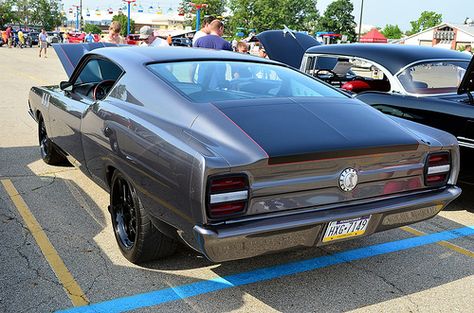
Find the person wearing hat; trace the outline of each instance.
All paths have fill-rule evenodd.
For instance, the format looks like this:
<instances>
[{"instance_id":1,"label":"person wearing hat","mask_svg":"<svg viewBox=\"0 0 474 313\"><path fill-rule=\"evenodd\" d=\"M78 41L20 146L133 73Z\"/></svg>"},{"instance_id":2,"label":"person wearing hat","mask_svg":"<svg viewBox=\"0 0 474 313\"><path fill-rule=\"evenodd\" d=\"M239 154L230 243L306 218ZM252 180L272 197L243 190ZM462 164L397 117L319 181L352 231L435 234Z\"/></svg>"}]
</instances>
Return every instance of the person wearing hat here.
<instances>
[{"instance_id":1,"label":"person wearing hat","mask_svg":"<svg viewBox=\"0 0 474 313\"><path fill-rule=\"evenodd\" d=\"M150 26L144 26L140 28L140 34L139 38L143 40L140 45L140 46L161 47L169 47L169 45L166 40L164 40L154 35L153 30Z\"/></svg>"}]
</instances>

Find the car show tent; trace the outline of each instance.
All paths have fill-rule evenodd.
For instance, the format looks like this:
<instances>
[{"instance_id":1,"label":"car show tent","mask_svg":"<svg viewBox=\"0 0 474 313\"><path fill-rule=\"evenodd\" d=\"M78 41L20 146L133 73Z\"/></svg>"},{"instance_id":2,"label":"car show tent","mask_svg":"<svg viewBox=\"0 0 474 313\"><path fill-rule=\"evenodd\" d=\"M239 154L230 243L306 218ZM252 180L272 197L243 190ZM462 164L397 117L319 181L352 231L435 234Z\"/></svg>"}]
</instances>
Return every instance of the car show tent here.
<instances>
[{"instance_id":1,"label":"car show tent","mask_svg":"<svg viewBox=\"0 0 474 313\"><path fill-rule=\"evenodd\" d=\"M361 37L360 40L361 43L387 43L387 38L382 34L375 28L372 28L369 32Z\"/></svg>"}]
</instances>

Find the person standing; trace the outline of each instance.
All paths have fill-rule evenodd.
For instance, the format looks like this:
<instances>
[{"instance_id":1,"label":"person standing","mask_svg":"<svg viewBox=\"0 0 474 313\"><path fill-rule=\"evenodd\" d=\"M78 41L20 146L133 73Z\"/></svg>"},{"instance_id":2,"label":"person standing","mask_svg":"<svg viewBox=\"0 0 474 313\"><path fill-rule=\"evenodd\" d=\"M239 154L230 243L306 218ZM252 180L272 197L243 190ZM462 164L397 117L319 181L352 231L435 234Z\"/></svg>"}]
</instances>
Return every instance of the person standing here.
<instances>
[{"instance_id":1,"label":"person standing","mask_svg":"<svg viewBox=\"0 0 474 313\"><path fill-rule=\"evenodd\" d=\"M84 39L85 41L85 42L89 43L93 43L94 41L94 36L90 33L92 32L89 32Z\"/></svg>"},{"instance_id":2,"label":"person standing","mask_svg":"<svg viewBox=\"0 0 474 313\"><path fill-rule=\"evenodd\" d=\"M43 48L44 50L44 58L47 58L47 34L45 30L46 29L42 29L38 39L39 39L39 48L40 46L39 56L41 59L41 55Z\"/></svg>"},{"instance_id":3,"label":"person standing","mask_svg":"<svg viewBox=\"0 0 474 313\"><path fill-rule=\"evenodd\" d=\"M210 34L206 36L200 38L195 42L194 47L206 48L218 50L224 50L233 51L230 43L222 38L224 31L224 27L223 23L219 20L213 20L209 26Z\"/></svg>"},{"instance_id":4,"label":"person standing","mask_svg":"<svg viewBox=\"0 0 474 313\"><path fill-rule=\"evenodd\" d=\"M20 29L17 34L18 36L19 43L19 47L22 49L25 44L25 39L24 34L21 29Z\"/></svg>"},{"instance_id":5,"label":"person standing","mask_svg":"<svg viewBox=\"0 0 474 313\"><path fill-rule=\"evenodd\" d=\"M468 45L465 46L463 51L461 52L468 54L472 56L472 46L468 44Z\"/></svg>"},{"instance_id":6,"label":"person standing","mask_svg":"<svg viewBox=\"0 0 474 313\"><path fill-rule=\"evenodd\" d=\"M167 42L170 47L172 44L172 38L170 34L169 34L167 38Z\"/></svg>"},{"instance_id":7,"label":"person standing","mask_svg":"<svg viewBox=\"0 0 474 313\"><path fill-rule=\"evenodd\" d=\"M101 39L101 42L106 42L118 44L125 44L125 40L124 39L120 34L121 28L121 24L117 21L112 21L112 22L109 27L109 32L105 37Z\"/></svg>"},{"instance_id":8,"label":"person standing","mask_svg":"<svg viewBox=\"0 0 474 313\"><path fill-rule=\"evenodd\" d=\"M192 45L195 46L195 42L200 38L209 34L210 32L209 27L213 20L217 19L213 16L212 15L204 17L201 30L197 31L194 35L192 41Z\"/></svg>"},{"instance_id":9,"label":"person standing","mask_svg":"<svg viewBox=\"0 0 474 313\"><path fill-rule=\"evenodd\" d=\"M7 39L7 43L9 48L12 48L12 30L11 26L8 26L5 32L5 35Z\"/></svg>"},{"instance_id":10,"label":"person standing","mask_svg":"<svg viewBox=\"0 0 474 313\"><path fill-rule=\"evenodd\" d=\"M149 26L144 26L140 28L140 34L139 39L140 39L144 40L140 43L140 46L161 47L169 47L169 45L166 40L160 38L154 35L153 29Z\"/></svg>"}]
</instances>

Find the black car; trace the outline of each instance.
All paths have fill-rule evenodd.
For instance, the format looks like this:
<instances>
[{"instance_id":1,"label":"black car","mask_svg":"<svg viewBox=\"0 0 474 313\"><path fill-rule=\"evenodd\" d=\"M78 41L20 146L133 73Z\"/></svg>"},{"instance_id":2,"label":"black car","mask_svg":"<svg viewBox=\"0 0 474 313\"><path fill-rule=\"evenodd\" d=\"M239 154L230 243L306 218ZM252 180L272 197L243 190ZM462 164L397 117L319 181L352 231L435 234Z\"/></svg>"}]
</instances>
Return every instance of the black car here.
<instances>
[{"instance_id":1,"label":"black car","mask_svg":"<svg viewBox=\"0 0 474 313\"><path fill-rule=\"evenodd\" d=\"M25 42L28 42L27 46L31 47L34 45L38 45L39 43L39 32L34 31L26 33L25 31Z\"/></svg>"},{"instance_id":2,"label":"black car","mask_svg":"<svg viewBox=\"0 0 474 313\"><path fill-rule=\"evenodd\" d=\"M172 46L179 46L190 47L192 46L192 42L189 38L181 37L179 38L172 38Z\"/></svg>"},{"instance_id":3,"label":"black car","mask_svg":"<svg viewBox=\"0 0 474 313\"><path fill-rule=\"evenodd\" d=\"M302 54L293 53L300 44L291 35L282 36L277 44L271 40L272 31L262 33L257 36L264 45L269 56L273 60L278 53L278 60L294 66L301 62L299 69L305 73L323 80L350 93L353 97L371 105L384 113L410 120L444 130L456 136L459 142L464 167L468 166L470 157L474 151L474 101L471 93L474 89L474 63L468 54L446 49L429 47L391 44L355 44L321 45L310 47Z\"/></svg>"}]
</instances>

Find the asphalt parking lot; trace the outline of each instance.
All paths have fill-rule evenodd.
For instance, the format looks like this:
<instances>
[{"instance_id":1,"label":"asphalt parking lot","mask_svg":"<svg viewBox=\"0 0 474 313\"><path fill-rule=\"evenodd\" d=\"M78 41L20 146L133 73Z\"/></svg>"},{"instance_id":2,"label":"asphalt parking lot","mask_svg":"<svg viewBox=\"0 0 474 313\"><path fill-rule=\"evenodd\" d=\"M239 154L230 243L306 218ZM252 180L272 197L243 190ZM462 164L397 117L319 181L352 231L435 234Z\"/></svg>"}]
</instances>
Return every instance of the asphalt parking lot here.
<instances>
[{"instance_id":1,"label":"asphalt parking lot","mask_svg":"<svg viewBox=\"0 0 474 313\"><path fill-rule=\"evenodd\" d=\"M348 312L472 312L474 305L474 180L466 179L460 183L464 194L432 220L354 240L318 248L303 249L215 265L185 246L181 246L174 257L137 266L126 261L116 245L107 208L109 200L107 193L98 187L78 169L71 167L52 167L40 161L36 124L27 112L28 91L32 86L56 84L67 78L53 50L48 48L48 58L38 58L37 48L11 49L0 47L0 54L0 239L0 312L124 312Z\"/></svg>"}]
</instances>

